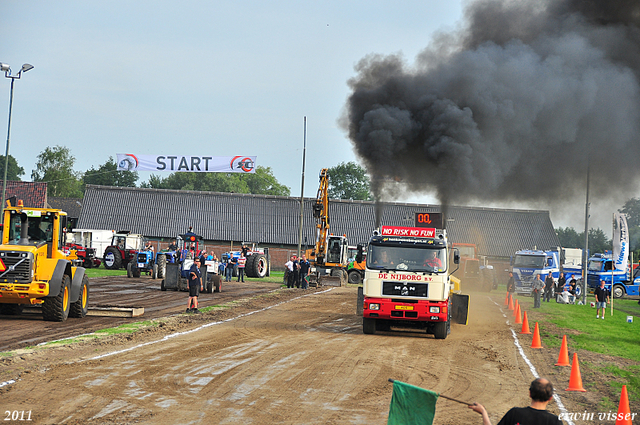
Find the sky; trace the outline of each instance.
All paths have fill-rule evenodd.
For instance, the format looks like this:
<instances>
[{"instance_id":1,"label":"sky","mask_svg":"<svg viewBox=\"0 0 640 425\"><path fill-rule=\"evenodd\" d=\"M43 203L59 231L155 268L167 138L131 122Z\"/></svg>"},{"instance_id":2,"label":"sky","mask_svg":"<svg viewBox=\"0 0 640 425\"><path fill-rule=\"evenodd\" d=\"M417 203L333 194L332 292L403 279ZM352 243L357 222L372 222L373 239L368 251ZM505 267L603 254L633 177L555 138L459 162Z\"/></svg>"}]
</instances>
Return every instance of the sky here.
<instances>
[{"instance_id":1,"label":"sky","mask_svg":"<svg viewBox=\"0 0 640 425\"><path fill-rule=\"evenodd\" d=\"M368 54L402 54L407 61L413 61L437 34L454 30L463 20L463 0L392 1L186 1L178 2L127 1L1 2L0 22L3 32L0 44L0 62L10 64L15 75L24 62L35 67L15 81L10 151L25 171L24 180L30 180L39 153L48 146L67 146L76 160L75 171L84 171L102 164L119 153L170 155L257 156L257 165L271 168L278 181L291 189L291 196L300 196L304 134L304 116L307 120L304 196L316 197L319 170L350 161L360 162L345 131L338 123L350 92L347 82L357 74L353 67ZM539 201L535 204L490 204L481 206L527 208L550 210L554 226L584 227L584 204L575 206L575 214L555 213L552 206ZM10 80L0 83L0 117L8 117ZM594 210L595 225L610 233L610 205L601 213ZM411 196L396 201L437 203L435 197L429 195ZM150 174L142 172L140 182L147 180ZM0 120L0 128L6 129L6 120Z\"/></svg>"}]
</instances>

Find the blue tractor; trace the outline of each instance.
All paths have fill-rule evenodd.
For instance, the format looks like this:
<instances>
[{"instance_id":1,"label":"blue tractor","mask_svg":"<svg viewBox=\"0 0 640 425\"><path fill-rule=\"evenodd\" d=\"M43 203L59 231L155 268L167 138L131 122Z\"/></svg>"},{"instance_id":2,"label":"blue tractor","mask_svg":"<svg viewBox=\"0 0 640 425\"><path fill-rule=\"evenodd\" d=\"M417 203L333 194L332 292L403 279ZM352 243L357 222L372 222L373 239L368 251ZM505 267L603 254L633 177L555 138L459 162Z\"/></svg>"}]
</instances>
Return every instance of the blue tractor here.
<instances>
[{"instance_id":1,"label":"blue tractor","mask_svg":"<svg viewBox=\"0 0 640 425\"><path fill-rule=\"evenodd\" d=\"M142 273L150 274L152 279L156 279L158 276L158 264L156 264L156 258L152 249L146 249L145 250L136 252L132 259L127 265L127 275L129 278L133 277L137 278L141 276Z\"/></svg>"}]
</instances>

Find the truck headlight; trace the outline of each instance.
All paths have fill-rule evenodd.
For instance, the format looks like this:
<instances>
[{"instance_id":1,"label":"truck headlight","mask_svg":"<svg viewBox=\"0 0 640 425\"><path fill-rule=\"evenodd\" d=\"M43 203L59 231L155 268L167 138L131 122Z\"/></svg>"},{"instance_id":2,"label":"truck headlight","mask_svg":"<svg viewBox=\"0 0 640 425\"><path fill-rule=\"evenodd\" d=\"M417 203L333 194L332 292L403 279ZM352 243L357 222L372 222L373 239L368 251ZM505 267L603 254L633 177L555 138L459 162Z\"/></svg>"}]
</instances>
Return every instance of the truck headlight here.
<instances>
[{"instance_id":1,"label":"truck headlight","mask_svg":"<svg viewBox=\"0 0 640 425\"><path fill-rule=\"evenodd\" d=\"M369 303L369 309L372 310L379 310L380 308L380 304L375 303L371 303L370 305Z\"/></svg>"},{"instance_id":2,"label":"truck headlight","mask_svg":"<svg viewBox=\"0 0 640 425\"><path fill-rule=\"evenodd\" d=\"M440 307L438 306L432 306L430 307L429 308L429 312L432 313L440 313Z\"/></svg>"}]
</instances>

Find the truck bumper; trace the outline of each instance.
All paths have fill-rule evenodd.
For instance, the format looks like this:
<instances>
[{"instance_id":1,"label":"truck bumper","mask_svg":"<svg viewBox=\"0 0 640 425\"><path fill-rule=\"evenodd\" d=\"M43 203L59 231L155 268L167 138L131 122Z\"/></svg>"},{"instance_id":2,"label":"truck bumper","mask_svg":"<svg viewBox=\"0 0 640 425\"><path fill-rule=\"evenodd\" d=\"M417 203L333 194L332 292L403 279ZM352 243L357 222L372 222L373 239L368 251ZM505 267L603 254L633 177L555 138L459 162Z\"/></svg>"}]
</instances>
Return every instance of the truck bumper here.
<instances>
[{"instance_id":1,"label":"truck bumper","mask_svg":"<svg viewBox=\"0 0 640 425\"><path fill-rule=\"evenodd\" d=\"M30 283L0 283L0 303L21 304L37 304L42 302L40 298L47 296L49 292L48 283L35 281Z\"/></svg>"},{"instance_id":2,"label":"truck bumper","mask_svg":"<svg viewBox=\"0 0 640 425\"><path fill-rule=\"evenodd\" d=\"M375 319L402 320L421 322L446 322L448 317L448 301L427 301L429 300L406 301L388 298L373 298L365 297L363 307L363 317Z\"/></svg>"}]
</instances>

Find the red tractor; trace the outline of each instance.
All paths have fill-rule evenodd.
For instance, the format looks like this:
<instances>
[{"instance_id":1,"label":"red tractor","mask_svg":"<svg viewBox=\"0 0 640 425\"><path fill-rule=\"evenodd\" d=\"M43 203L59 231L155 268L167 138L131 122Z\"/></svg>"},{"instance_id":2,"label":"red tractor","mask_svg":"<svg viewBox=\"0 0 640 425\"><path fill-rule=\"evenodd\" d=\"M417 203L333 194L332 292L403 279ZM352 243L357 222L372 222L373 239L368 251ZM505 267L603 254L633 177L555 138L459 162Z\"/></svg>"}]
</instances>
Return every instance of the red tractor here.
<instances>
[{"instance_id":1,"label":"red tractor","mask_svg":"<svg viewBox=\"0 0 640 425\"><path fill-rule=\"evenodd\" d=\"M101 262L96 256L96 250L93 248L88 248L84 247L80 244L68 243L63 246L63 251L67 253L70 260L76 260L81 263L82 267L87 268L96 268L100 266Z\"/></svg>"},{"instance_id":2,"label":"red tractor","mask_svg":"<svg viewBox=\"0 0 640 425\"><path fill-rule=\"evenodd\" d=\"M121 231L115 234L112 239L111 245L105 249L103 260L105 268L115 270L125 267L135 258L138 251L142 251L144 249L143 236L138 234L133 234Z\"/></svg>"}]
</instances>

